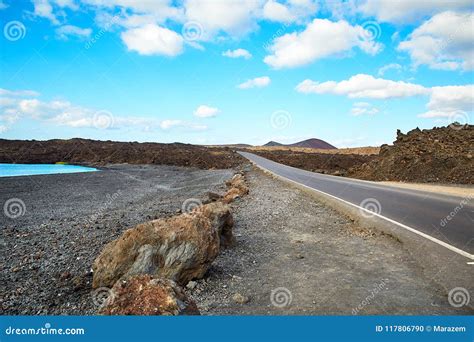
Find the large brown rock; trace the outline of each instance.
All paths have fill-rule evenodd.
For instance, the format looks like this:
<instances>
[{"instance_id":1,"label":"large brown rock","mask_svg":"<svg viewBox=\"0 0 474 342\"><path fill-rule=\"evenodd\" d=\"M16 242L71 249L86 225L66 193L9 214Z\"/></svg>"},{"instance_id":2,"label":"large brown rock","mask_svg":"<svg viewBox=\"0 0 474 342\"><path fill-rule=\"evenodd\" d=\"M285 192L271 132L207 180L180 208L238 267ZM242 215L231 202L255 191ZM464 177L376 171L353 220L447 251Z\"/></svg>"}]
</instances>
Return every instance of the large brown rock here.
<instances>
[{"instance_id":1,"label":"large brown rock","mask_svg":"<svg viewBox=\"0 0 474 342\"><path fill-rule=\"evenodd\" d=\"M122 280L117 282L112 289L113 295L110 296L105 304L99 311L100 314L109 315L199 315L199 311L194 301L186 296L183 290L174 282L168 279L159 278L155 278L149 275L141 275Z\"/></svg>"},{"instance_id":2,"label":"large brown rock","mask_svg":"<svg viewBox=\"0 0 474 342\"><path fill-rule=\"evenodd\" d=\"M135 275L148 274L173 280L183 285L195 278L202 278L212 262L217 257L220 247L230 245L233 241L232 229L233 225L233 220L230 208L221 202L215 202L196 208L193 212L166 219L160 219L146 222L126 231L122 236L106 245L102 252L93 263L93 287L111 287L121 278Z\"/></svg>"}]
</instances>

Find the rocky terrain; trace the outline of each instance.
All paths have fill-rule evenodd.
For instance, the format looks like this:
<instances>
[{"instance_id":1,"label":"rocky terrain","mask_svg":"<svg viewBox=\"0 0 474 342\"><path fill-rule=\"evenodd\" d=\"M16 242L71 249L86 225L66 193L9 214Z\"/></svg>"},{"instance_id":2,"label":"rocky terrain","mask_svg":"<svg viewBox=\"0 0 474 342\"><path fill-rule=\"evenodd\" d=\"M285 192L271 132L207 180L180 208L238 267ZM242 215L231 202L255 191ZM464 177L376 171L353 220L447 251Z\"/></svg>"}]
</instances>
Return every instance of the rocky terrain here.
<instances>
[{"instance_id":1,"label":"rocky terrain","mask_svg":"<svg viewBox=\"0 0 474 342\"><path fill-rule=\"evenodd\" d=\"M8 140L0 139L0 163L47 163L65 162L78 164L99 165L126 163L131 164L151 164L195 167L203 169L226 169L234 167L243 162L240 156L228 148L208 148L201 146L177 143L171 144L101 141L75 138L68 140L29 141L21 140Z\"/></svg>"},{"instance_id":2,"label":"rocky terrain","mask_svg":"<svg viewBox=\"0 0 474 342\"><path fill-rule=\"evenodd\" d=\"M94 261L100 254L106 244L120 237L126 230L151 220L170 218L208 199L207 191L222 193L226 191L225 181L232 177L234 170L203 170L179 167L150 165L116 165L101 168L100 172L0 178L0 203L4 204L9 199L14 198L23 204L20 216L13 218L6 216L4 212L0 215L1 238L0 251L2 258L0 269L0 304L2 314L52 314L95 314L107 292L93 292L92 286L93 274L91 270Z\"/></svg>"},{"instance_id":3,"label":"rocky terrain","mask_svg":"<svg viewBox=\"0 0 474 342\"><path fill-rule=\"evenodd\" d=\"M374 159L376 155L348 154L331 154L315 152L303 152L291 150L249 150L249 152L254 153L270 160L294 167L314 172L318 172L324 174L339 175L343 176L347 174L350 168L364 164Z\"/></svg>"},{"instance_id":4,"label":"rocky terrain","mask_svg":"<svg viewBox=\"0 0 474 342\"><path fill-rule=\"evenodd\" d=\"M398 131L396 141L391 145L383 145L378 156L364 165L356 166L346 174L350 177L379 181L395 181L429 183L433 182L440 183L474 184L474 125L456 125L452 126L421 130L417 128L405 134Z\"/></svg>"},{"instance_id":5,"label":"rocky terrain","mask_svg":"<svg viewBox=\"0 0 474 342\"><path fill-rule=\"evenodd\" d=\"M446 297L446 290L424 274L423 270L399 240L393 236L362 228L355 222L320 203L306 193L247 166L244 184L241 176L236 176L224 186L224 182L234 174L235 170L202 170L165 166L135 166L115 165L104 168L101 172L9 178L0 179L2 203L13 196L23 199L25 206L22 216L15 218L1 216L2 233L0 282L1 311L5 314L154 314L166 315L187 314L392 314L468 314L470 309L450 307ZM212 236L207 246L219 253L209 253L210 259L202 258L199 250L186 247L190 241L202 241L208 231ZM104 273L99 268L115 272L113 281L92 283ZM168 262L179 273L155 272ZM200 203L209 203L207 209L200 210ZM232 214L232 233L228 208ZM133 274L137 270L148 274Z\"/></svg>"}]
</instances>

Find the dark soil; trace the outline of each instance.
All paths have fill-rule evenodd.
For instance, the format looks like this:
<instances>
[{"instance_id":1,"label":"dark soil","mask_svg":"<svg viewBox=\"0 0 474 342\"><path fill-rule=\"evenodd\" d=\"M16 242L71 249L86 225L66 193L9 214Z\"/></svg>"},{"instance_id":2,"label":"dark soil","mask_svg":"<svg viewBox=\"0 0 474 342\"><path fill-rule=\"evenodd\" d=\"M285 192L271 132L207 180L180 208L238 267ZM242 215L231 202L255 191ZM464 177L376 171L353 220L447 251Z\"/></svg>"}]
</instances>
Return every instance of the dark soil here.
<instances>
[{"instance_id":1,"label":"dark soil","mask_svg":"<svg viewBox=\"0 0 474 342\"><path fill-rule=\"evenodd\" d=\"M127 163L132 164L153 164L195 167L203 169L225 169L234 167L242 163L243 159L229 148L210 148L194 145L175 143L171 144L101 141L81 139L37 141L8 140L0 139L0 163L47 163L65 162L78 164L99 165Z\"/></svg>"},{"instance_id":2,"label":"dark soil","mask_svg":"<svg viewBox=\"0 0 474 342\"><path fill-rule=\"evenodd\" d=\"M304 152L299 152L288 150L277 150L273 151L248 151L279 163L314 172L335 175L346 175L349 169L353 167L359 166L372 160L377 156L373 155L343 154L308 153Z\"/></svg>"}]
</instances>

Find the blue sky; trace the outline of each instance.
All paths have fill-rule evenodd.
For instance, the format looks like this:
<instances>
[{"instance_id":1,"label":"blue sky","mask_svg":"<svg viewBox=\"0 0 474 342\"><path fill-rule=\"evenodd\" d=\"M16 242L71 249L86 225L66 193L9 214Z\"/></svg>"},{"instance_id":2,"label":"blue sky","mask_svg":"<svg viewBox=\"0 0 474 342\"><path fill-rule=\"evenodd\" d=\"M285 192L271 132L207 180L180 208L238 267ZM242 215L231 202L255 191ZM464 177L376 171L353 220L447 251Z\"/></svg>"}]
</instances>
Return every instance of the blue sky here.
<instances>
[{"instance_id":1,"label":"blue sky","mask_svg":"<svg viewBox=\"0 0 474 342\"><path fill-rule=\"evenodd\" d=\"M243 143L260 144L273 140L289 143L312 137L321 138L339 147L375 145L393 142L396 129L430 128L454 122L472 123L474 100L474 33L473 6L471 1L372 1L257 0L253 1L49 0L2 0L0 4L2 34L0 38L0 139L43 139L79 137L104 140L174 142L205 144Z\"/></svg>"}]
</instances>

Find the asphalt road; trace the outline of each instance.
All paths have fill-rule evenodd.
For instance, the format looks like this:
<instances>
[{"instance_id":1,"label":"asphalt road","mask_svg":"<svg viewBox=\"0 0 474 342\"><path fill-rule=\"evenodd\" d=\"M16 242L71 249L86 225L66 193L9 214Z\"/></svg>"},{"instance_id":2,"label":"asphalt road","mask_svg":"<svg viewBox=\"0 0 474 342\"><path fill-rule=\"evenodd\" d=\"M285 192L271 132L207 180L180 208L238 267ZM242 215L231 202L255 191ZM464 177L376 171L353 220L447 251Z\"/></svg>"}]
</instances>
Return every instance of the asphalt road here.
<instances>
[{"instance_id":1,"label":"asphalt road","mask_svg":"<svg viewBox=\"0 0 474 342\"><path fill-rule=\"evenodd\" d=\"M395 187L349 178L325 175L307 171L284 165L247 152L238 152L243 156L258 166L282 177L343 201L359 208L360 214L367 217L376 216L395 224L402 229L407 229L470 259L474 260L474 197L466 198L434 194L434 193Z\"/></svg>"}]
</instances>

